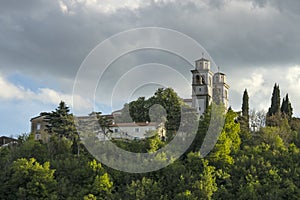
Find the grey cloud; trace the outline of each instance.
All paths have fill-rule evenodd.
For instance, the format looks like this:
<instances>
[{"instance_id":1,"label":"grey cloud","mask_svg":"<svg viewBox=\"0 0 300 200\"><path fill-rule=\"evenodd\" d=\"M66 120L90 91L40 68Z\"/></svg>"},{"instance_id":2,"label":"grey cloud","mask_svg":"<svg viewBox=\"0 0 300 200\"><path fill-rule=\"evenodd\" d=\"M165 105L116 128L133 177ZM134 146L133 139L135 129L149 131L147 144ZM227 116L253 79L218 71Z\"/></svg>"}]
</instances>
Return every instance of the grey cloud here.
<instances>
[{"instance_id":1,"label":"grey cloud","mask_svg":"<svg viewBox=\"0 0 300 200\"><path fill-rule=\"evenodd\" d=\"M254 6L258 6L264 8L262 7L271 6L286 14L288 14L292 13L298 15L299 15L300 3L299 1L295 0L287 0L283 1L279 0L250 0L253 4Z\"/></svg>"},{"instance_id":2,"label":"grey cloud","mask_svg":"<svg viewBox=\"0 0 300 200\"><path fill-rule=\"evenodd\" d=\"M154 3L136 10L121 9L114 13L107 14L85 9L78 5L71 8L75 14L62 14L57 1L41 1L31 0L30 3L23 1L6 1L1 8L4 12L0 13L0 24L2 28L0 32L0 67L1 71L18 70L27 73L48 76L49 74L57 77L60 82L71 84L78 68L85 57L97 44L112 35L127 29L144 26L159 26L178 30L192 37L205 47L217 64L221 66L225 72L229 73L237 69L243 69L260 66L268 67L283 64L298 64L300 60L299 54L300 50L300 30L297 26L299 19L299 15L291 15L288 11L295 13L300 9L299 2L290 0L285 3L279 1L263 0L251 0L254 6L250 7L247 11L240 9L237 5L244 2L223 0L205 1L206 5L191 1L185 4L176 2ZM142 61L149 61L145 55L136 55L136 59ZM276 13L273 8L277 9Z\"/></svg>"},{"instance_id":3,"label":"grey cloud","mask_svg":"<svg viewBox=\"0 0 300 200\"><path fill-rule=\"evenodd\" d=\"M14 24L19 25L22 30L13 32L8 32L1 36L11 43L14 40L16 44L14 48L10 46L12 44L3 44L4 47L10 47L14 49L2 49L3 60L11 55L15 53L14 58L17 57L19 61L16 65L35 63L39 66L48 64L49 67L61 69L61 66L74 69L92 47L110 35L128 28L143 26L147 25L168 27L179 30L192 36L205 45L210 52L224 64L231 54L232 60L243 62L260 61L264 64L270 60L279 61L283 61L275 58L286 53L286 60L290 61L297 58L292 53L300 47L295 43L299 40L298 36L299 31L297 27L295 29L296 20L284 15L278 15L268 19L259 18L254 15L249 15L241 13L233 14L224 11L208 10L191 3L181 6L175 3L168 3L157 5L153 4L148 7L142 8L135 13L125 9L110 15L93 12L89 13L79 8L75 9L76 14L72 16L62 14L58 8L59 6L44 0L44 3L39 3L33 8L28 6L29 11L34 8L37 10L45 7L52 6L53 10L43 17L40 13L42 20L29 17L25 13L19 14L17 13L13 16ZM227 1L215 0L209 2L210 6L217 7L224 5ZM257 1L258 5L265 6L264 1ZM276 1L279 8L284 7ZM16 7L14 3L11 7ZM272 56L276 57L271 59Z\"/></svg>"}]
</instances>

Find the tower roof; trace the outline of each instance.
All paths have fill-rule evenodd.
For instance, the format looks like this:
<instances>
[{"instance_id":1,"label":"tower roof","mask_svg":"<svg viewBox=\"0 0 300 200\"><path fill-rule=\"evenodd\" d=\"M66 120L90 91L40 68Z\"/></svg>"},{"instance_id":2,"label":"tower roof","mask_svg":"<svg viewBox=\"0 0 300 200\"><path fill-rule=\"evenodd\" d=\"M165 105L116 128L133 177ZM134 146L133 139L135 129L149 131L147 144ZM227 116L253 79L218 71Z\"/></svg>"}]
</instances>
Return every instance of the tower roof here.
<instances>
[{"instance_id":1,"label":"tower roof","mask_svg":"<svg viewBox=\"0 0 300 200\"><path fill-rule=\"evenodd\" d=\"M226 75L224 73L220 72L216 72L215 75L219 74L222 75Z\"/></svg>"},{"instance_id":2,"label":"tower roof","mask_svg":"<svg viewBox=\"0 0 300 200\"><path fill-rule=\"evenodd\" d=\"M202 57L201 59L196 60L196 62L199 61L209 61L209 60Z\"/></svg>"}]
</instances>

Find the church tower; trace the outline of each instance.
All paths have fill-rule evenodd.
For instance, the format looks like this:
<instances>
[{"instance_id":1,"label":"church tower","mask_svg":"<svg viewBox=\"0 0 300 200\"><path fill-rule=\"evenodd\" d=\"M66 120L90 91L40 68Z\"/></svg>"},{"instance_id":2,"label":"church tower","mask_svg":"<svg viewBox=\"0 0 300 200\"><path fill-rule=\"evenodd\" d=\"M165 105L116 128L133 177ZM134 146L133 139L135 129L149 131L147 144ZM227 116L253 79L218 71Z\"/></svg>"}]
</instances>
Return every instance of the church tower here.
<instances>
[{"instance_id":1,"label":"church tower","mask_svg":"<svg viewBox=\"0 0 300 200\"><path fill-rule=\"evenodd\" d=\"M213 88L212 80L213 76L213 72L210 69L210 61L202 57L201 59L195 61L195 69L191 70L192 74L192 107L196 109L200 115L202 115L206 109L211 103L212 102Z\"/></svg>"},{"instance_id":2,"label":"church tower","mask_svg":"<svg viewBox=\"0 0 300 200\"><path fill-rule=\"evenodd\" d=\"M226 109L227 107L228 109L228 94L229 86L226 81L226 76L224 73L218 72L214 74L213 79L213 96L214 102L216 102L218 104L223 103Z\"/></svg>"}]
</instances>

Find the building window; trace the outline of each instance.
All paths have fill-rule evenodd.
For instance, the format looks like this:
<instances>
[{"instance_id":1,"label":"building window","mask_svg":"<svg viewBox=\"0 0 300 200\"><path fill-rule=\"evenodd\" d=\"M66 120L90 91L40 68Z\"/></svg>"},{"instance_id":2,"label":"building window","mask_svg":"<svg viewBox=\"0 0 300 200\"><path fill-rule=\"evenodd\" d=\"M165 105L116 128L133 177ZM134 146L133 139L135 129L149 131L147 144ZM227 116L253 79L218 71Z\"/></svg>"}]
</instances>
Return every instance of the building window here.
<instances>
[{"instance_id":1,"label":"building window","mask_svg":"<svg viewBox=\"0 0 300 200\"><path fill-rule=\"evenodd\" d=\"M117 133L118 131L117 127L115 130L114 128L114 132Z\"/></svg>"},{"instance_id":2,"label":"building window","mask_svg":"<svg viewBox=\"0 0 300 200\"><path fill-rule=\"evenodd\" d=\"M201 84L206 84L205 80L205 76L203 74L201 77Z\"/></svg>"},{"instance_id":3,"label":"building window","mask_svg":"<svg viewBox=\"0 0 300 200\"><path fill-rule=\"evenodd\" d=\"M39 140L40 138L40 134L36 134L35 137L36 140Z\"/></svg>"},{"instance_id":4,"label":"building window","mask_svg":"<svg viewBox=\"0 0 300 200\"><path fill-rule=\"evenodd\" d=\"M201 92L201 88L199 88L200 93Z\"/></svg>"},{"instance_id":5,"label":"building window","mask_svg":"<svg viewBox=\"0 0 300 200\"><path fill-rule=\"evenodd\" d=\"M196 77L196 84L200 84L200 76L198 75L196 75L195 79Z\"/></svg>"},{"instance_id":6,"label":"building window","mask_svg":"<svg viewBox=\"0 0 300 200\"><path fill-rule=\"evenodd\" d=\"M36 129L39 130L41 129L41 125L42 124L38 123Z\"/></svg>"},{"instance_id":7,"label":"building window","mask_svg":"<svg viewBox=\"0 0 300 200\"><path fill-rule=\"evenodd\" d=\"M199 111L201 111L201 107L199 107Z\"/></svg>"},{"instance_id":8,"label":"building window","mask_svg":"<svg viewBox=\"0 0 300 200\"><path fill-rule=\"evenodd\" d=\"M141 130L139 128L135 128L135 132L139 132Z\"/></svg>"}]
</instances>

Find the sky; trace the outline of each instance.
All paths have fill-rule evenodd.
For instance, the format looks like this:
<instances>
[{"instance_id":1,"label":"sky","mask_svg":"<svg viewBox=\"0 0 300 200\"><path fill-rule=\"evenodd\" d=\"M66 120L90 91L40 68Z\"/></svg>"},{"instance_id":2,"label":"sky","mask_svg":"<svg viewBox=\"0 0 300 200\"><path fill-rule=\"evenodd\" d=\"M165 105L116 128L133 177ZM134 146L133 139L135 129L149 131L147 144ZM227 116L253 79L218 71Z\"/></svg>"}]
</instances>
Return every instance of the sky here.
<instances>
[{"instance_id":1,"label":"sky","mask_svg":"<svg viewBox=\"0 0 300 200\"><path fill-rule=\"evenodd\" d=\"M204 55L212 59L215 64L212 70L219 66L221 71L225 73L230 86L229 103L234 110L240 110L243 91L247 88L250 98L250 108L267 111L271 101L271 95L275 82L280 85L281 97L288 93L296 116L300 116L300 45L300 1L294 0L223 0L124 0L120 1L114 0L0 0L0 135L16 136L20 134L30 132L30 119L41 112L54 110L63 99L73 111L73 99L76 97L78 114L86 114L93 110L109 113L113 110L120 108L122 104L142 95L149 96L157 87L168 86L176 88L176 92L183 98L190 98L190 70L194 68L191 63ZM187 60L171 52L155 49L141 49L121 55L115 59L98 79L94 88L90 87L89 76L98 75L102 66L94 67L80 83L81 92L74 94L74 89L81 67L92 51L109 38L129 30L144 27L158 27L179 32L193 39L203 47L203 51L196 52L183 42L170 39L169 43L186 48L186 54L194 56ZM120 41L109 40L109 45L98 59L105 59L106 53L114 53L126 46L135 45L144 40L148 39L158 44L165 42L160 35L143 34L139 33L132 38ZM87 99L85 94L94 94L94 99Z\"/></svg>"}]
</instances>

